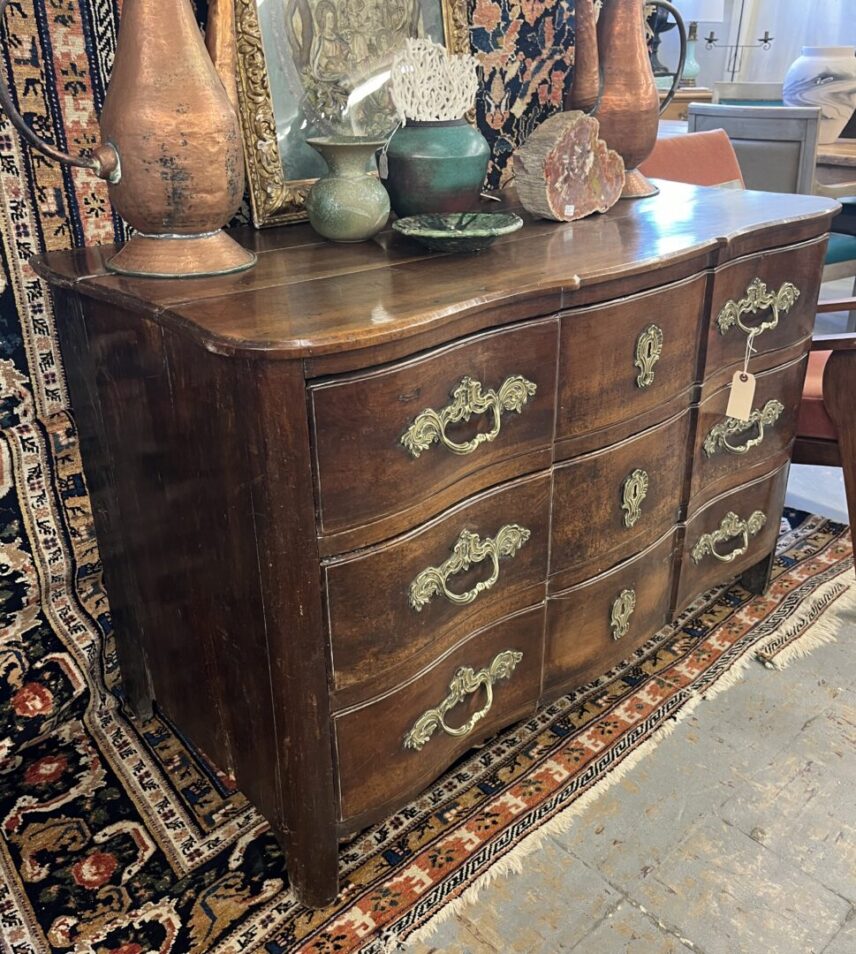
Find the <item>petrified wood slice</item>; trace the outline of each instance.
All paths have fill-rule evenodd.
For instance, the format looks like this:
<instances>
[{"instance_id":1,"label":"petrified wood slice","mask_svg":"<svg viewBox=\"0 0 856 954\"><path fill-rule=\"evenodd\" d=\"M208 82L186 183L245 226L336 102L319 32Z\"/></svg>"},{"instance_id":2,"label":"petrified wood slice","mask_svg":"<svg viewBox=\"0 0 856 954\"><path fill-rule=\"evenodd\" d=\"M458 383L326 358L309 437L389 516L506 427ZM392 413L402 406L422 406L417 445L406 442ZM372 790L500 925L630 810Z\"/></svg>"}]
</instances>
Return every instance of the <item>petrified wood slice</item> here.
<instances>
[{"instance_id":1,"label":"petrified wood slice","mask_svg":"<svg viewBox=\"0 0 856 954\"><path fill-rule=\"evenodd\" d=\"M523 206L533 215L559 221L577 220L595 212L605 212L620 198L624 184L624 164L620 155L598 138L599 125L597 120L579 111L557 113L543 122L513 156L516 187Z\"/></svg>"}]
</instances>

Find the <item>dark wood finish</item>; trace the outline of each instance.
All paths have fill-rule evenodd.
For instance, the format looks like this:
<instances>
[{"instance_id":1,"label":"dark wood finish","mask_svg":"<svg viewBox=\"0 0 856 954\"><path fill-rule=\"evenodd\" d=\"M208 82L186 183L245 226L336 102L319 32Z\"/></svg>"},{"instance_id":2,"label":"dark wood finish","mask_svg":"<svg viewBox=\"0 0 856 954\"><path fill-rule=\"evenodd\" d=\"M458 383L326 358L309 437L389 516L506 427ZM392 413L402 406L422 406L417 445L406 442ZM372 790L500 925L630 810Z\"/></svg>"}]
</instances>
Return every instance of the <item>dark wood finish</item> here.
<instances>
[{"instance_id":1,"label":"dark wood finish","mask_svg":"<svg viewBox=\"0 0 856 954\"><path fill-rule=\"evenodd\" d=\"M688 409L679 416L636 437L556 467L554 481L551 563L551 590L564 589L579 581L596 575L651 544L680 520L683 500L685 470L689 457L690 413ZM624 483L637 468L647 473L649 484L636 524L627 527L622 506ZM585 497L581 499L581 488L585 488Z\"/></svg>"},{"instance_id":2,"label":"dark wood finish","mask_svg":"<svg viewBox=\"0 0 856 954\"><path fill-rule=\"evenodd\" d=\"M545 472L492 489L410 533L370 550L361 550L327 563L324 569L332 658L332 675L338 705L356 702L360 696L373 695L392 687L440 655L462 637L516 610L544 600L549 538L550 478ZM513 556L499 560L499 577L494 587L479 594L470 605L456 605L439 594L418 611L409 603L409 585L426 567L439 566L451 556L452 548L464 529L478 534L482 539L494 538L503 525L516 524L530 531L531 536ZM493 566L489 558L449 578L448 587L452 593L465 593L490 576ZM342 693L352 687L361 687L361 693Z\"/></svg>"},{"instance_id":3,"label":"dark wood finish","mask_svg":"<svg viewBox=\"0 0 856 954\"><path fill-rule=\"evenodd\" d=\"M75 414L80 425L79 440L97 536L99 553L104 569L104 583L110 594L110 612L114 629L126 636L116 640L125 700L131 712L142 721L152 716L153 689L144 641L141 637L143 604L139 588L135 563L125 551L125 537L114 521L119 512L109 449L98 395L96 373L88 338L81 299L58 288L54 290L55 306L64 317L57 325L69 389L73 396Z\"/></svg>"},{"instance_id":4,"label":"dark wood finish","mask_svg":"<svg viewBox=\"0 0 856 954\"><path fill-rule=\"evenodd\" d=\"M822 388L824 404L836 431L837 441L806 437L798 434L794 446L793 459L795 463L826 466L842 466L849 517L852 524L856 515L856 408L856 334L845 334L818 336L812 343L812 351L832 352L824 369ZM856 298L842 301L825 302L818 306L818 312L856 309Z\"/></svg>"},{"instance_id":5,"label":"dark wood finish","mask_svg":"<svg viewBox=\"0 0 856 954\"><path fill-rule=\"evenodd\" d=\"M852 335L849 345L833 350L824 370L823 387L824 403L836 429L840 457L842 463L848 509L852 522L856 514L856 411L856 347L856 335Z\"/></svg>"},{"instance_id":6,"label":"dark wood finish","mask_svg":"<svg viewBox=\"0 0 856 954\"><path fill-rule=\"evenodd\" d=\"M594 677L637 647L680 608L672 602L678 572L684 601L740 572L759 589L779 526L791 416L758 482L751 462L727 473L728 496L689 501L701 399L713 408L743 351L709 334L711 300L756 275L797 281L803 292L798 308L752 360L763 389L780 380L792 414L794 366L806 353L825 233L837 205L822 199L664 185L661 197L619 204L607 214L567 225L531 222L481 257L432 255L389 232L356 248L328 247L306 227L236 235L261 258L251 274L161 283L107 274L109 249L47 254L34 265L57 289L58 322L93 500L129 701L143 715L151 699L239 785L271 824L282 845L298 898L318 906L336 896L337 841L413 796L469 747L546 699ZM520 414L505 412L497 438L462 456L433 445L414 460L399 443L402 432L423 408L441 409L464 374L493 389L520 373L539 386ZM441 564L464 527L486 536L515 521L532 532L517 554L501 561L498 582L470 605L454 606L437 596L417 614L408 604L408 585L420 568ZM525 658L508 679L498 682L491 714L462 739L437 732L420 754L403 748L404 734L420 714L441 701L458 666L484 667L499 651L520 646ZM755 501L766 508L769 523L741 562L694 567L682 550L726 506L742 512ZM664 347L650 392L636 387L635 339L650 322L664 327ZM620 483L638 465L652 480L637 529L621 527ZM627 636L614 642L608 620L617 585L635 587L638 601ZM457 593L484 579L490 568L479 562L449 581ZM490 422L477 414L455 426L455 440L470 437ZM448 716L454 726L483 703L475 694Z\"/></svg>"},{"instance_id":7,"label":"dark wood finish","mask_svg":"<svg viewBox=\"0 0 856 954\"><path fill-rule=\"evenodd\" d=\"M723 579L738 575L756 564L774 548L777 539L787 480L788 462L786 458L772 474L754 481L711 501L701 510L690 515L686 528L677 603L679 608L684 607L697 595ZM702 535L716 531L729 511L746 521L754 511L760 511L766 516L766 522L758 534L750 537L745 552L726 564L709 554L696 563L690 554ZM725 556L742 546L742 539L733 538L718 545L717 552Z\"/></svg>"},{"instance_id":8,"label":"dark wood finish","mask_svg":"<svg viewBox=\"0 0 856 954\"><path fill-rule=\"evenodd\" d=\"M786 451L793 439L807 363L806 356L756 375L756 390L752 409L761 410L769 401L778 400L784 407L776 423L764 427L762 442L742 453L731 453L720 443L711 455L705 450L704 445L712 431L726 421L726 411L730 394L730 385L711 395L700 405L695 446L691 496L691 506L698 508L706 501L769 470L768 462ZM730 437L728 443L735 448L740 448L761 435L759 425L753 425L743 432Z\"/></svg>"},{"instance_id":9,"label":"dark wood finish","mask_svg":"<svg viewBox=\"0 0 856 954\"><path fill-rule=\"evenodd\" d=\"M719 368L743 361L748 336L735 324L723 333L717 323L718 316L728 301L736 302L746 298L750 284L758 277L770 292L778 292L785 282L793 283L801 294L789 312L780 314L778 326L756 336L754 341L755 353L762 354L782 348L810 337L813 327L827 241L824 236L799 246L735 262L717 271L713 283L710 325L708 340L706 368L708 375ZM745 314L741 320L747 327L755 327L771 319L772 312L768 307L755 314Z\"/></svg>"},{"instance_id":10,"label":"dark wood finish","mask_svg":"<svg viewBox=\"0 0 856 954\"><path fill-rule=\"evenodd\" d=\"M553 596L548 600L544 687L546 696L556 695L568 685L579 685L601 674L628 656L666 623L670 616L676 533L670 531L665 537L638 555L604 574ZM614 602L625 589L633 591L636 599L628 633L619 639L615 639L609 623Z\"/></svg>"},{"instance_id":11,"label":"dark wood finish","mask_svg":"<svg viewBox=\"0 0 856 954\"><path fill-rule=\"evenodd\" d=\"M678 409L689 405L698 374L698 349L706 283L702 275L681 283L593 308L569 312L563 316L559 372L560 385L557 428L560 456L592 449L592 442L610 443L666 418L676 402ZM653 323L663 332L662 355L654 366L654 380L650 386L641 388L637 382L641 370L635 365L637 339ZM620 423L626 424L623 428L609 427Z\"/></svg>"},{"instance_id":12,"label":"dark wood finish","mask_svg":"<svg viewBox=\"0 0 856 954\"><path fill-rule=\"evenodd\" d=\"M468 495L494 482L490 466L513 458L506 471L508 478L532 470L528 455L551 446L554 427L558 322L550 320L478 336L377 371L312 385L309 390L316 463L320 533L327 536L360 526L361 536L347 540L348 548L379 540L458 501L461 493L459 482L470 476L466 489ZM453 402L452 393L466 376L481 383L483 392L498 391L505 380L519 374L538 388L517 413L505 410L499 417L500 431L493 441L480 444L472 453L458 455L436 441L414 458L400 441L402 436L425 408L439 412ZM448 427L448 437L459 444L473 439L478 433L490 433L496 420L489 410ZM332 543L340 551L341 540Z\"/></svg>"},{"instance_id":13,"label":"dark wood finish","mask_svg":"<svg viewBox=\"0 0 856 954\"><path fill-rule=\"evenodd\" d=\"M391 807L419 791L462 753L508 724L534 712L540 695L543 657L544 605L511 617L473 634L469 639L416 678L368 704L336 715L334 719L340 778L342 818L358 818L361 826L371 818L382 817ZM495 683L493 705L474 733L465 738L456 738L437 731L419 752L404 747L404 738L418 718L426 711L437 707L449 694L449 683L462 665L477 671L489 666L494 657L508 649L524 654L510 677ZM447 714L447 723L458 727L485 706L485 695L482 689L466 698Z\"/></svg>"}]
</instances>

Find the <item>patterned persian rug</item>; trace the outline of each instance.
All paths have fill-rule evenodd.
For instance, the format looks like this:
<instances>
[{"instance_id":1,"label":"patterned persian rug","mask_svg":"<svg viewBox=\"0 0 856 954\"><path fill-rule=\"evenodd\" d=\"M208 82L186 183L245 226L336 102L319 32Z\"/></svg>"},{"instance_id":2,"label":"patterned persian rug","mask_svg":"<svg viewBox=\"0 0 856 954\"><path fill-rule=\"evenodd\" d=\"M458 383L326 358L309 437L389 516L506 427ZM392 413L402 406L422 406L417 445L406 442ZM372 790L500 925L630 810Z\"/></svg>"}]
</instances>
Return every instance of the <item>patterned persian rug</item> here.
<instances>
[{"instance_id":1,"label":"patterned persian rug","mask_svg":"<svg viewBox=\"0 0 856 954\"><path fill-rule=\"evenodd\" d=\"M75 568L47 604L39 600L53 574L50 548L24 548L19 524L8 519L16 492L49 497L25 453L2 457L4 495L0 497L4 632L25 632L26 646L4 637L3 660L6 681L15 688L3 702L3 716L18 733L5 741L0 790L0 932L9 951L138 954L145 952L366 952L386 954L472 898L486 880L517 866L549 831L567 827L583 806L620 778L702 700L733 683L757 655L770 662L806 640L849 591L854 569L848 529L821 518L789 511L769 592L755 599L737 584L712 590L622 665L465 757L412 804L341 848L342 895L333 906L317 913L298 906L288 888L282 857L265 824L243 797L160 716L138 725L126 718L113 691L110 653L98 679L84 687L75 674L97 650L90 626L74 626L74 618L99 619L104 607L74 453L61 451L55 480L66 490L57 510L46 504L32 535L56 534L55 544ZM74 447L72 432L50 435L59 447Z\"/></svg>"},{"instance_id":2,"label":"patterned persian rug","mask_svg":"<svg viewBox=\"0 0 856 954\"><path fill-rule=\"evenodd\" d=\"M96 954L173 954L391 951L473 896L484 880L518 864L552 826L566 827L582 805L610 785L704 696L727 685L756 654L770 667L784 664L831 635L823 623L846 604L852 564L845 528L804 514L791 514L783 535L774 586L764 599L754 599L738 588L715 590L628 663L465 758L413 804L341 848L343 895L331 908L316 913L297 906L288 888L283 859L264 822L235 788L161 717L135 725L122 712L108 605L48 293L26 262L40 250L123 240L123 224L111 209L104 184L84 170L68 171L28 152L0 114L0 803L0 948L20 954L54 951ZM97 143L96 113L103 101L115 46L120 0L19 0L8 8L0 49L19 109L39 134L72 153ZM471 37L486 76L477 114L495 149L490 181L498 181L514 144L559 105L573 59L571 2L548 0L536 4L470 0Z\"/></svg>"}]
</instances>

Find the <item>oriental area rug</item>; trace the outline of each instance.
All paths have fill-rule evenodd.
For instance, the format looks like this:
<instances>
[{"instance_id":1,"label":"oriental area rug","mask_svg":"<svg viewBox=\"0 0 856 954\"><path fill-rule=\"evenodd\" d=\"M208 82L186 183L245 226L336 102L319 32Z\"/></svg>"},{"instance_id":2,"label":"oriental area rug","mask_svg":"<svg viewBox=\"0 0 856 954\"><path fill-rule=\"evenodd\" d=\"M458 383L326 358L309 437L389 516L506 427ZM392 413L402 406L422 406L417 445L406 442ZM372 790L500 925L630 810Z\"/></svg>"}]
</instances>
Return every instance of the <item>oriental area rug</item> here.
<instances>
[{"instance_id":1,"label":"oriental area rug","mask_svg":"<svg viewBox=\"0 0 856 954\"><path fill-rule=\"evenodd\" d=\"M298 905L289 890L282 856L266 825L238 791L160 716L140 725L125 717L116 691L115 664L108 632L101 633L105 604L71 429L50 434L35 426L16 443L0 443L0 583L4 633L2 655L5 683L13 688L2 700L2 716L15 735L4 740L0 790L0 933L7 951L115 954L258 951L267 954L397 951L474 896L487 880L519 866L548 832L568 827L582 807L620 778L703 699L735 682L747 665L778 665L801 644L832 639L811 635L854 588L852 550L847 528L822 518L788 510L782 529L772 585L764 597L753 597L737 584L713 589L621 666L470 753L413 803L340 848L341 897L330 908L314 912ZM23 527L9 514L25 512L13 498L13 489L45 501L34 525ZM56 444L57 473L49 475L32 467L30 455L41 439ZM50 478L64 489L57 509L43 483ZM31 549L21 545L24 537L54 544ZM757 678L777 678L759 667Z\"/></svg>"}]
</instances>

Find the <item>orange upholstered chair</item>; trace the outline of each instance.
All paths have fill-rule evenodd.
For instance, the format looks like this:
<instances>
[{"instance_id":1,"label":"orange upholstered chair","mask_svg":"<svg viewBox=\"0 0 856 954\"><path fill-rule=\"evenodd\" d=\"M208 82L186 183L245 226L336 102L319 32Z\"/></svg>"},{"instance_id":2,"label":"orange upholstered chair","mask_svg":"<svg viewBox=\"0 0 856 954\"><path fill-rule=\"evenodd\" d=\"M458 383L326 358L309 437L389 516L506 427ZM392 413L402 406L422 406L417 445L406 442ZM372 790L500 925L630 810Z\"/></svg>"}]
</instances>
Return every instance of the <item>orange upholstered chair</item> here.
<instances>
[{"instance_id":1,"label":"orange upholstered chair","mask_svg":"<svg viewBox=\"0 0 856 954\"><path fill-rule=\"evenodd\" d=\"M639 168L646 176L697 185L739 188L745 188L744 182L737 157L728 135L722 129L658 139L654 151Z\"/></svg>"},{"instance_id":2,"label":"orange upholstered chair","mask_svg":"<svg viewBox=\"0 0 856 954\"><path fill-rule=\"evenodd\" d=\"M851 525L856 523L856 333L817 337L813 340L799 416L793 458L796 463L842 467ZM700 185L720 185L744 187L737 158L728 136L721 130L672 136L660 139L653 153L640 168L646 176ZM818 313L856 310L856 299L818 303Z\"/></svg>"}]
</instances>

